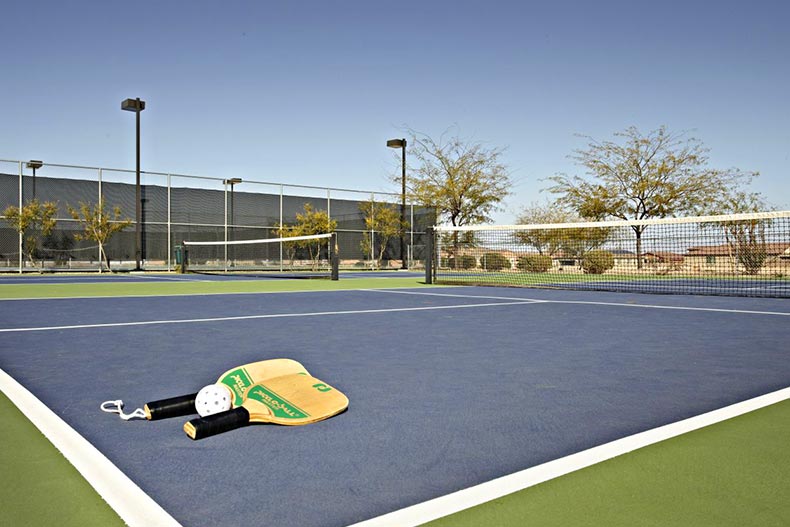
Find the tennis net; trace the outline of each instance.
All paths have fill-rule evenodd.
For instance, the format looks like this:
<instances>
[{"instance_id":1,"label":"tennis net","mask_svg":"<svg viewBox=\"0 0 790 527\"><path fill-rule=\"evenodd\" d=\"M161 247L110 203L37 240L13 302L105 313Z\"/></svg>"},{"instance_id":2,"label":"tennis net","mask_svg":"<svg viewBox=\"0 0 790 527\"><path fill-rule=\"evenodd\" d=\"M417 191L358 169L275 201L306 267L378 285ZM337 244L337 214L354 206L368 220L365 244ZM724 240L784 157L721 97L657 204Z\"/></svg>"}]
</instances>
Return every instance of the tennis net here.
<instances>
[{"instance_id":1,"label":"tennis net","mask_svg":"<svg viewBox=\"0 0 790 527\"><path fill-rule=\"evenodd\" d=\"M301 278L325 278L338 279L337 239L335 233L306 236L228 241L184 241L183 270L193 272L259 272L274 276Z\"/></svg>"},{"instance_id":2,"label":"tennis net","mask_svg":"<svg viewBox=\"0 0 790 527\"><path fill-rule=\"evenodd\" d=\"M718 295L790 298L790 211L761 213L632 221L585 222L558 224L450 227L444 226L434 228L431 262L426 262L426 281L441 283L510 286L649 293Z\"/></svg>"}]
</instances>

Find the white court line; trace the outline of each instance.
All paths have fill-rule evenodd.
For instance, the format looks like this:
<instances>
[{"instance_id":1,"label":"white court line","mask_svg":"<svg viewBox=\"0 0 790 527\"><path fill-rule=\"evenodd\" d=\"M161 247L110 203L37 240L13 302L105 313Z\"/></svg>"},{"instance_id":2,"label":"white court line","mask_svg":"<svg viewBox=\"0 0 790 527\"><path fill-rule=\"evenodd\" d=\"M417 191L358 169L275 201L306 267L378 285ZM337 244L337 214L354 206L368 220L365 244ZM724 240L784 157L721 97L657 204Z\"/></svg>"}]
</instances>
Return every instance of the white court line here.
<instances>
[{"instance_id":1,"label":"white court line","mask_svg":"<svg viewBox=\"0 0 790 527\"><path fill-rule=\"evenodd\" d=\"M348 527L414 527L487 502L633 451L782 401L790 399L790 387L703 414L620 439L465 489L355 524Z\"/></svg>"},{"instance_id":2,"label":"white court line","mask_svg":"<svg viewBox=\"0 0 790 527\"><path fill-rule=\"evenodd\" d=\"M535 302L523 301L516 302L502 302L478 304L469 304L442 306L432 306L401 308L390 308L359 310L316 312L306 313L287 313L237 316L188 319L160 320L75 325L17 328L6 328L0 329L0 333L14 333L61 330L136 326L213 322L281 318L323 316L336 315L388 313L472 308L533 304Z\"/></svg>"},{"instance_id":3,"label":"white court line","mask_svg":"<svg viewBox=\"0 0 790 527\"><path fill-rule=\"evenodd\" d=\"M790 316L790 312L763 311L719 308L692 307L690 306L672 306L645 304L639 304L608 302L579 301L569 300L550 300L510 297L465 295L457 294L448 294L427 292L403 291L380 289L365 289L361 291L380 293L387 293L411 295L448 296L471 299L476 298L507 300L511 301L518 300L525 304L531 303L585 305L619 307L674 310L730 313L743 314L753 314L777 316Z\"/></svg>"},{"instance_id":4,"label":"white court line","mask_svg":"<svg viewBox=\"0 0 790 527\"><path fill-rule=\"evenodd\" d=\"M607 302L571 301L557 301L551 300L546 303L585 305L606 306L620 307L641 308L671 310L694 311L724 313L747 314L752 314L778 316L790 316L790 312L761 311L755 310L728 309L722 308L711 308L684 306L670 306L643 304L613 303Z\"/></svg>"},{"instance_id":5,"label":"white court line","mask_svg":"<svg viewBox=\"0 0 790 527\"><path fill-rule=\"evenodd\" d=\"M146 275L144 280L133 280L133 282L138 283L144 283L149 280L160 280L182 282L210 282L215 280L202 279L184 278L164 276L160 276ZM133 275L128 278L135 278ZM93 283L102 283L100 282L90 282Z\"/></svg>"},{"instance_id":6,"label":"white court line","mask_svg":"<svg viewBox=\"0 0 790 527\"><path fill-rule=\"evenodd\" d=\"M0 389L83 476L87 481L121 518L128 525L133 527L163 526L161 527L181 525L98 450L30 392L0 368Z\"/></svg>"},{"instance_id":7,"label":"white court line","mask_svg":"<svg viewBox=\"0 0 790 527\"><path fill-rule=\"evenodd\" d=\"M551 301L516 297L487 296L475 295L442 293L415 291L405 291L390 289L361 289L358 291L387 293L420 296L433 296L459 298L472 299L489 299L513 301L519 301L525 303L538 303L549 302Z\"/></svg>"}]
</instances>

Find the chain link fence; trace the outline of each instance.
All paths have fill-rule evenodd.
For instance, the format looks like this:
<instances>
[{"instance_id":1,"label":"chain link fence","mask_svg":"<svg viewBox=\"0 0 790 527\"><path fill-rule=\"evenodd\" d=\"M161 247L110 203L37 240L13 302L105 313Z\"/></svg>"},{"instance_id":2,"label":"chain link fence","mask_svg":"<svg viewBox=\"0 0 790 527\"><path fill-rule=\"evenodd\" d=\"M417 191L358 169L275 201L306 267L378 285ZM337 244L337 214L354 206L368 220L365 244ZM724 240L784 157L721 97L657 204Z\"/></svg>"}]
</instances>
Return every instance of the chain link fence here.
<instances>
[{"instance_id":1,"label":"chain link fence","mask_svg":"<svg viewBox=\"0 0 790 527\"><path fill-rule=\"evenodd\" d=\"M435 223L433 210L407 203L404 213L408 226L404 235L404 255L401 251L400 237L387 240L383 258L377 259L383 236L367 229L362 204L370 200L388 204L400 212L401 196L397 194L257 181L242 174L228 178L143 171L140 175L141 207L140 265L143 270L173 270L175 266L175 247L185 241L225 241L278 238L278 226L294 224L308 202L314 210L325 211L337 224L340 265L346 269L401 268L405 257L408 267L422 267L427 229ZM132 270L136 268L136 173L130 170L53 164L32 168L24 161L0 160L0 271L100 270L100 249L95 241L75 239L75 235L84 232L84 223L72 217L68 208L78 209L83 203L94 208L102 195L107 213L118 207L122 218L131 220L131 225L112 236L105 248L113 270ZM8 207L20 208L35 199L41 202L54 202L57 206L55 230L46 236L39 236L32 251L4 214Z\"/></svg>"}]
</instances>

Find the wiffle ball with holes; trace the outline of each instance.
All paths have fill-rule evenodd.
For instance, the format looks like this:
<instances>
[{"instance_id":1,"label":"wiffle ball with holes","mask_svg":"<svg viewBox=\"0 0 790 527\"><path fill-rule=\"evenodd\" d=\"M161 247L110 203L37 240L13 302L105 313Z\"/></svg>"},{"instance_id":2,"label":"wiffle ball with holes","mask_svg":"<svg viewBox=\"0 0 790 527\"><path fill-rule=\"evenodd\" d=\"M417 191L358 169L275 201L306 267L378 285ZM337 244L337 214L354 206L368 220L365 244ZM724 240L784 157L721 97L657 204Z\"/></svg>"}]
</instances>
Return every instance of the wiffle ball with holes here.
<instances>
[{"instance_id":1,"label":"wiffle ball with holes","mask_svg":"<svg viewBox=\"0 0 790 527\"><path fill-rule=\"evenodd\" d=\"M232 406L232 396L229 389L223 385L213 384L201 389L196 396L195 405L197 411L200 416L204 417L229 410Z\"/></svg>"}]
</instances>

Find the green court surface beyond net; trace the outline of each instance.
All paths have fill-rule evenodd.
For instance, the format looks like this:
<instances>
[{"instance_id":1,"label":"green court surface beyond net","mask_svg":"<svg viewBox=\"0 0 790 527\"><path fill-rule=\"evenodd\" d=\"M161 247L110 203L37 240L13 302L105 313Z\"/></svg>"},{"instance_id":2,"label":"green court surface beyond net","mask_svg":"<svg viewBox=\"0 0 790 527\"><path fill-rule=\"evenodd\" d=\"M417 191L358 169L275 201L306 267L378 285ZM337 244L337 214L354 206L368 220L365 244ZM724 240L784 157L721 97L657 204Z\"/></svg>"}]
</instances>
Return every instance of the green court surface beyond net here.
<instances>
[{"instance_id":1,"label":"green court surface beyond net","mask_svg":"<svg viewBox=\"0 0 790 527\"><path fill-rule=\"evenodd\" d=\"M324 280L208 280L137 282L107 282L40 284L29 282L0 286L0 299L55 298L71 298L137 296L200 295L312 291L424 287L424 283L421 279L410 277L389 277L385 278L356 278L338 281Z\"/></svg>"},{"instance_id":2,"label":"green court surface beyond net","mask_svg":"<svg viewBox=\"0 0 790 527\"><path fill-rule=\"evenodd\" d=\"M722 295L790 298L790 211L764 213L632 221L582 222L561 224L496 226L436 227L432 253L433 278L437 283L511 286L649 293Z\"/></svg>"}]
</instances>

